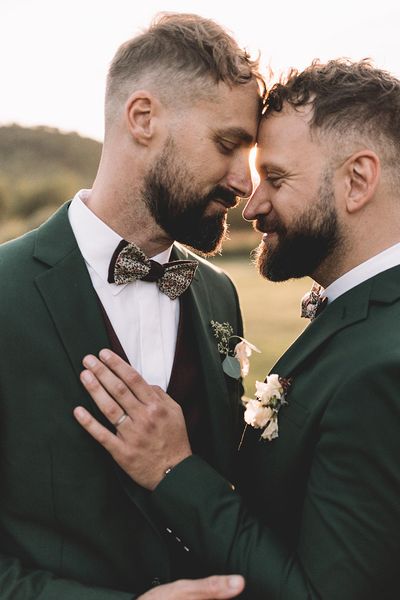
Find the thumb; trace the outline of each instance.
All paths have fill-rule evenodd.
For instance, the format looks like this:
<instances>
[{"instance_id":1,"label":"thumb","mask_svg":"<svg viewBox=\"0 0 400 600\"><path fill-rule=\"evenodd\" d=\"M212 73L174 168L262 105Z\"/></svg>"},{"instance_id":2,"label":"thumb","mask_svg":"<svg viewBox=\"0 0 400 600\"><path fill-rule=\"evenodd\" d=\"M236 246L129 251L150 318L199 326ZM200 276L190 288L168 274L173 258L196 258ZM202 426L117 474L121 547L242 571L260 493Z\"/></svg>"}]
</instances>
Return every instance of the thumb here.
<instances>
[{"instance_id":1,"label":"thumb","mask_svg":"<svg viewBox=\"0 0 400 600\"><path fill-rule=\"evenodd\" d=\"M233 598L243 591L245 583L243 577L238 575L230 575L226 576L212 576L207 578L195 580L180 580L167 584L161 585L147 592L139 597L138 600L219 600Z\"/></svg>"},{"instance_id":2,"label":"thumb","mask_svg":"<svg viewBox=\"0 0 400 600\"><path fill-rule=\"evenodd\" d=\"M245 584L244 578L239 575L229 575L225 576L212 576L207 578L196 580L191 580L186 582L190 587L190 589L187 597L191 600L212 600L233 598L243 591Z\"/></svg>"}]
</instances>

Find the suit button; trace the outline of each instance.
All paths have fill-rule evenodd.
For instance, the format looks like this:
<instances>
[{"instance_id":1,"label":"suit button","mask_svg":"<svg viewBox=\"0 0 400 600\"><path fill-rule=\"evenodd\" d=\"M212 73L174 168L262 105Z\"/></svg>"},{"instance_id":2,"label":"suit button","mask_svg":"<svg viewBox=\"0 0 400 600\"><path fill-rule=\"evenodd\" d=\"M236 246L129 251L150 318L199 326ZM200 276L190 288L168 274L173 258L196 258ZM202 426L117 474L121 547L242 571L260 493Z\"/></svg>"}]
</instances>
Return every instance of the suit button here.
<instances>
[{"instance_id":1,"label":"suit button","mask_svg":"<svg viewBox=\"0 0 400 600\"><path fill-rule=\"evenodd\" d=\"M151 583L151 586L154 587L161 585L161 581L159 577L154 577Z\"/></svg>"}]
</instances>

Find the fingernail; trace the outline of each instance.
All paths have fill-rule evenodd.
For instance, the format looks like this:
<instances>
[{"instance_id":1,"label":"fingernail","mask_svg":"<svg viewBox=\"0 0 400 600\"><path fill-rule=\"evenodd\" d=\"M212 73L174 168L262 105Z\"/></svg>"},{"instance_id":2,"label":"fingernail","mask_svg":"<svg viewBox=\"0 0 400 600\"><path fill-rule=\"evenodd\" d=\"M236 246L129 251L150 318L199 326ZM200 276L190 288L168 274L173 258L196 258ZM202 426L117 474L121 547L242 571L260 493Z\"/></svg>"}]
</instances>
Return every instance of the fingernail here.
<instances>
[{"instance_id":1,"label":"fingernail","mask_svg":"<svg viewBox=\"0 0 400 600\"><path fill-rule=\"evenodd\" d=\"M94 367L96 364L96 358L94 357L95 356L89 355L84 358L83 363L86 367Z\"/></svg>"},{"instance_id":2,"label":"fingernail","mask_svg":"<svg viewBox=\"0 0 400 600\"><path fill-rule=\"evenodd\" d=\"M99 355L102 360L106 361L110 359L111 357L111 353L109 350L105 349L104 349L100 351Z\"/></svg>"},{"instance_id":3,"label":"fingernail","mask_svg":"<svg viewBox=\"0 0 400 600\"><path fill-rule=\"evenodd\" d=\"M82 371L81 376L83 380L85 383L89 383L93 381L94 379L93 375L89 372L91 371Z\"/></svg>"},{"instance_id":4,"label":"fingernail","mask_svg":"<svg viewBox=\"0 0 400 600\"><path fill-rule=\"evenodd\" d=\"M85 412L83 408L81 407L76 407L74 410L74 414L76 418L81 419L85 417Z\"/></svg>"},{"instance_id":5,"label":"fingernail","mask_svg":"<svg viewBox=\"0 0 400 600\"><path fill-rule=\"evenodd\" d=\"M235 575L233 575L228 577L228 587L232 589L237 589L241 587L243 583L243 580L241 576Z\"/></svg>"}]
</instances>

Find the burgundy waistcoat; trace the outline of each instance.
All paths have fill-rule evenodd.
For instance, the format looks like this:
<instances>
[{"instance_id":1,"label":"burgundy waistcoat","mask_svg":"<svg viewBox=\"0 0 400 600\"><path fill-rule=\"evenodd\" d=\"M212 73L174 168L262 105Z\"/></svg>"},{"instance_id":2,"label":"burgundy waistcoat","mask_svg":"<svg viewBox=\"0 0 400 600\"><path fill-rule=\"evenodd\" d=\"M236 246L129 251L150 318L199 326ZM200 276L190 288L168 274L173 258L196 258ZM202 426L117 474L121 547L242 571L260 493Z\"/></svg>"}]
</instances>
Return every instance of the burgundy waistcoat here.
<instances>
[{"instance_id":1,"label":"burgundy waistcoat","mask_svg":"<svg viewBox=\"0 0 400 600\"><path fill-rule=\"evenodd\" d=\"M201 358L196 339L193 322L192 305L189 292L185 292L180 298L180 315L175 353L172 370L167 392L182 408L193 453L201 456L206 460L210 461L209 432L208 418L205 406L205 397L204 376L201 370ZM200 577L204 574L198 571L196 561L192 561L192 554L184 549L184 544L176 541L175 536L165 531L165 527L160 523L160 530L168 547L171 558L171 579ZM113 328L106 312L100 301L99 301L109 338L111 349L127 362L129 362L125 352Z\"/></svg>"}]
</instances>

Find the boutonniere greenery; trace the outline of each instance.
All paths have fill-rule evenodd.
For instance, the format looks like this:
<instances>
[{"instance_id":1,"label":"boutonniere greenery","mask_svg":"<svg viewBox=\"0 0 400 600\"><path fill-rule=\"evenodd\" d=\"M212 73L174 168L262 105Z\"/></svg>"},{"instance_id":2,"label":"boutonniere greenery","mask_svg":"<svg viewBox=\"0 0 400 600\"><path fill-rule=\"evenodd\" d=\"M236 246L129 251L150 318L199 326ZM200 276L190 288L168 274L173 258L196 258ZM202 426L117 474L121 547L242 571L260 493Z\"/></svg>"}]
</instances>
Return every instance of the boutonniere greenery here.
<instances>
[{"instance_id":1,"label":"boutonniere greenery","mask_svg":"<svg viewBox=\"0 0 400 600\"><path fill-rule=\"evenodd\" d=\"M242 440L248 425L254 428L263 430L260 439L271 441L278 437L278 414L282 406L287 405L286 396L287 392L291 383L291 379L285 379L276 374L272 374L266 377L265 382L256 381L256 388L255 399L243 398L243 403L245 407L244 418L246 425L243 433Z\"/></svg>"},{"instance_id":2,"label":"boutonniere greenery","mask_svg":"<svg viewBox=\"0 0 400 600\"><path fill-rule=\"evenodd\" d=\"M229 376L236 379L247 376L249 369L250 363L249 359L253 351L261 353L259 349L245 339L234 334L233 327L227 322L221 323L213 320L210 322L214 336L217 340L218 344L218 351L225 357L222 363L222 367L225 373ZM235 339L240 341L235 343Z\"/></svg>"}]
</instances>

